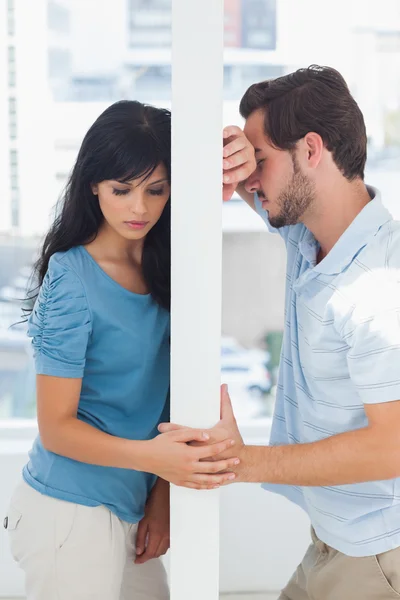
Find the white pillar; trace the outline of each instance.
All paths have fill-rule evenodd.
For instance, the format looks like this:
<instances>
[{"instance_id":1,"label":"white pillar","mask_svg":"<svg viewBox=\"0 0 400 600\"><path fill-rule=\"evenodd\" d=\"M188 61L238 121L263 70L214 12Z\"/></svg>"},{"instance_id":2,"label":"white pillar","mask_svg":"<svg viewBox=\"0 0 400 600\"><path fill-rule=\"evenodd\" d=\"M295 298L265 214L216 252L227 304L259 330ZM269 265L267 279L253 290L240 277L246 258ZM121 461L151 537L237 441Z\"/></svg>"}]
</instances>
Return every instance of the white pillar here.
<instances>
[{"instance_id":1,"label":"white pillar","mask_svg":"<svg viewBox=\"0 0 400 600\"><path fill-rule=\"evenodd\" d=\"M197 427L209 427L215 424L219 416L221 308L222 184L222 102L223 80L223 0L173 0L172 17L172 298L172 312L171 421ZM217 600L219 592L219 491L195 491L171 486L171 545L170 566L171 600Z\"/></svg>"}]
</instances>

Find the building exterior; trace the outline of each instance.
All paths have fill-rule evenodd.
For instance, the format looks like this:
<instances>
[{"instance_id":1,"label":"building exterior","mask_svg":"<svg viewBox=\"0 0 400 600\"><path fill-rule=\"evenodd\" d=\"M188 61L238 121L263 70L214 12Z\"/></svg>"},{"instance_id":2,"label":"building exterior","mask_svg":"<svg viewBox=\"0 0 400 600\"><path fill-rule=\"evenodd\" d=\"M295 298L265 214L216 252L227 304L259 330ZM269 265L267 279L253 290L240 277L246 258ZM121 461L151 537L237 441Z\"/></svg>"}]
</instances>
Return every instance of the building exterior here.
<instances>
[{"instance_id":1,"label":"building exterior","mask_svg":"<svg viewBox=\"0 0 400 600\"><path fill-rule=\"evenodd\" d=\"M52 80L56 91L61 85L65 87L69 71L67 32L62 35L59 30L66 26L68 12L66 0L38 0L33 3L22 0L7 0L1 4L2 13L0 20L0 52L3 58L0 62L0 127L1 134L0 157L5 176L0 213L0 230L16 232L22 234L40 233L48 221L49 202L55 195L54 145L52 127L53 103Z\"/></svg>"}]
</instances>

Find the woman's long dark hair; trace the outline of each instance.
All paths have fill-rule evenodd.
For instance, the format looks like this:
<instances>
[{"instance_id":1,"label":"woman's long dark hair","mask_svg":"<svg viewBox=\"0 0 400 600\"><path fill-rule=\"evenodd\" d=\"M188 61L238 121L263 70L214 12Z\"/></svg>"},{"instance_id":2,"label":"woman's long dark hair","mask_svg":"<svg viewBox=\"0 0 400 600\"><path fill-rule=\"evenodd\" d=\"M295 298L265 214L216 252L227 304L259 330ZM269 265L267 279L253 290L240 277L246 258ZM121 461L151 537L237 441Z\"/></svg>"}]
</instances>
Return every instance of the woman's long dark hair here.
<instances>
[{"instance_id":1,"label":"woman's long dark hair","mask_svg":"<svg viewBox=\"0 0 400 600\"><path fill-rule=\"evenodd\" d=\"M98 196L93 194L91 185L110 179L124 182L139 178L149 177L159 164L163 164L167 170L169 181L171 176L171 115L169 111L157 108L134 101L120 101L112 105L103 112L89 129L84 139L61 201L57 216L44 241L39 258L34 267L34 278L38 286L30 296L31 301L35 300L48 268L49 260L54 253L87 243L95 239L104 218L99 206ZM143 276L150 292L155 301L168 310L170 305L170 201L169 199L160 218L147 235L144 244L142 263Z\"/></svg>"}]
</instances>

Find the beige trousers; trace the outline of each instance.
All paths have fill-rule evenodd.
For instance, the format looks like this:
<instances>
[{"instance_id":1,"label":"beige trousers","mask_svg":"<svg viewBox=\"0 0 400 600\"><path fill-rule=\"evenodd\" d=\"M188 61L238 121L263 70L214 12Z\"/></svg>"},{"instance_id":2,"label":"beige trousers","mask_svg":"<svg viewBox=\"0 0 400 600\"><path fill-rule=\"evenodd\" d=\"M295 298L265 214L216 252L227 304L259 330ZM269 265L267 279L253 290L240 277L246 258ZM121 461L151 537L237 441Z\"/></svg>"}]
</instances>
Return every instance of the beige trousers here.
<instances>
[{"instance_id":1,"label":"beige trousers","mask_svg":"<svg viewBox=\"0 0 400 600\"><path fill-rule=\"evenodd\" d=\"M312 543L308 549L304 558L286 587L280 595L279 600L389 600L400 599L400 547L378 555L359 558L347 556L337 551L320 541L312 530Z\"/></svg>"},{"instance_id":2,"label":"beige trousers","mask_svg":"<svg viewBox=\"0 0 400 600\"><path fill-rule=\"evenodd\" d=\"M25 574L27 600L167 600L169 595L166 572L160 559L154 559L142 565L134 565L137 526L123 521L104 506L89 507L52 498L38 492L22 481L15 489L5 521L9 535L12 555Z\"/></svg>"}]
</instances>

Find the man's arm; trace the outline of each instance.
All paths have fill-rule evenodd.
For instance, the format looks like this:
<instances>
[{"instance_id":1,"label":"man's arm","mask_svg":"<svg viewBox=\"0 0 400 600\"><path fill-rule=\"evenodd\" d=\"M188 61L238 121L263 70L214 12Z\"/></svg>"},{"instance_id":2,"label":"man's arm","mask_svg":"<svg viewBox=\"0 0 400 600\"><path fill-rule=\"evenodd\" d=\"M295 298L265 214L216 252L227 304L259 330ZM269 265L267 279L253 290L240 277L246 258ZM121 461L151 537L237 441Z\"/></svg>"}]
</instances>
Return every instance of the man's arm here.
<instances>
[{"instance_id":1,"label":"man's arm","mask_svg":"<svg viewBox=\"0 0 400 600\"><path fill-rule=\"evenodd\" d=\"M241 463L232 469L236 474L235 482L260 482L304 486L329 486L390 479L400 476L400 401L364 405L368 421L368 427L336 435L317 442L277 446L244 446L234 415L226 386L222 386L221 405L221 420L209 433L212 440L215 435L222 435L216 431L222 428L224 434L235 440L235 451L229 450L223 454L224 459L237 455ZM182 426L167 423L160 426L160 431L165 432L178 429Z\"/></svg>"},{"instance_id":2,"label":"man's arm","mask_svg":"<svg viewBox=\"0 0 400 600\"><path fill-rule=\"evenodd\" d=\"M259 482L305 486L329 486L392 479L400 476L400 401L377 404L365 405L365 409L369 423L367 427L333 436L317 442L279 446L243 446L239 456L241 463L235 471L237 475L236 481Z\"/></svg>"}]
</instances>

